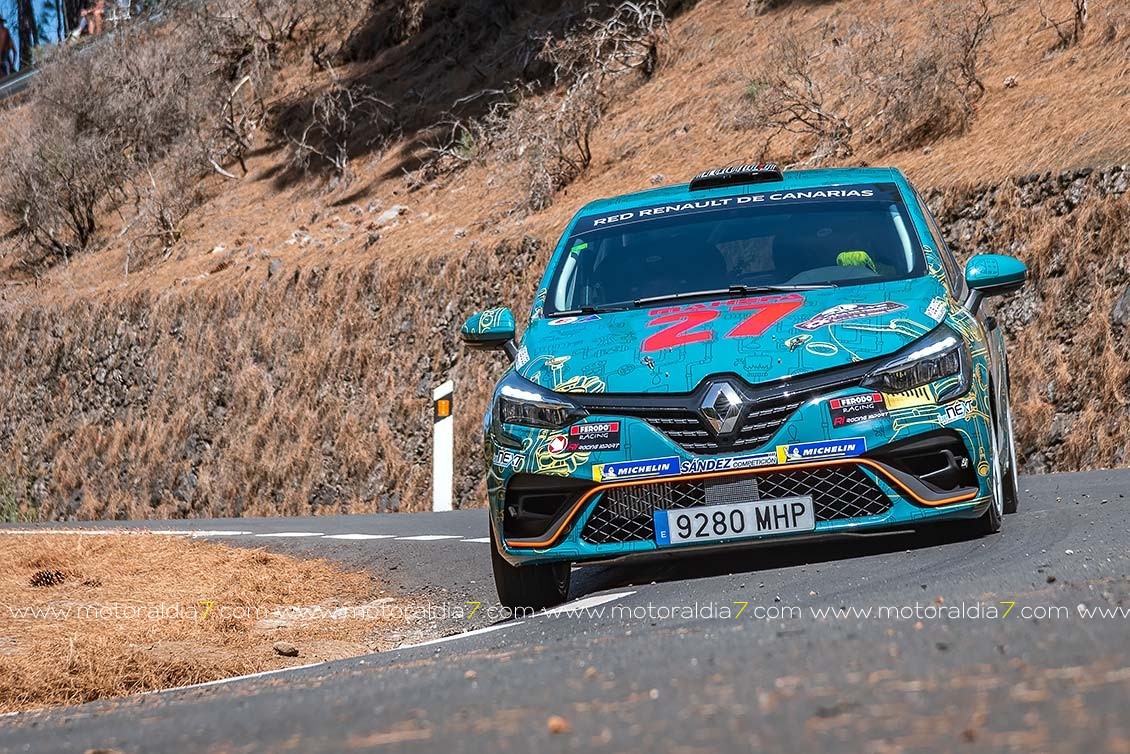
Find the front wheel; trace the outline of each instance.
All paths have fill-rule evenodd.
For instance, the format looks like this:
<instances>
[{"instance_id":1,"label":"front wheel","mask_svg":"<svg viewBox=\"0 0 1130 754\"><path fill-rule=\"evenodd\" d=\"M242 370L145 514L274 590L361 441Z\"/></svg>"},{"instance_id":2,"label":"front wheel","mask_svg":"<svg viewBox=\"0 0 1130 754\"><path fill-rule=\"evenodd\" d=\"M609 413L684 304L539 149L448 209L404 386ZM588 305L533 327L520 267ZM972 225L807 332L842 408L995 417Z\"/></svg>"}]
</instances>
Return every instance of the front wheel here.
<instances>
[{"instance_id":1,"label":"front wheel","mask_svg":"<svg viewBox=\"0 0 1130 754\"><path fill-rule=\"evenodd\" d=\"M495 536L492 532L491 541L492 569L499 599L503 606L513 609L540 609L555 606L567 600L572 566L569 562L515 566L506 561L499 551Z\"/></svg>"},{"instance_id":2,"label":"front wheel","mask_svg":"<svg viewBox=\"0 0 1130 754\"><path fill-rule=\"evenodd\" d=\"M1018 512L1019 490L1014 433L1012 423L1010 395L1007 384L1004 394L1004 410L999 412L1000 430L1006 434L1006 439L1003 446L1007 454L1008 471L1002 475L1003 511L1006 515Z\"/></svg>"},{"instance_id":3,"label":"front wheel","mask_svg":"<svg viewBox=\"0 0 1130 754\"><path fill-rule=\"evenodd\" d=\"M1005 503L1005 493L999 456L999 442L995 430L991 440L991 456L990 460L992 469L991 486L991 502L984 514L975 523L979 535L987 535L997 533L1001 528Z\"/></svg>"}]
</instances>

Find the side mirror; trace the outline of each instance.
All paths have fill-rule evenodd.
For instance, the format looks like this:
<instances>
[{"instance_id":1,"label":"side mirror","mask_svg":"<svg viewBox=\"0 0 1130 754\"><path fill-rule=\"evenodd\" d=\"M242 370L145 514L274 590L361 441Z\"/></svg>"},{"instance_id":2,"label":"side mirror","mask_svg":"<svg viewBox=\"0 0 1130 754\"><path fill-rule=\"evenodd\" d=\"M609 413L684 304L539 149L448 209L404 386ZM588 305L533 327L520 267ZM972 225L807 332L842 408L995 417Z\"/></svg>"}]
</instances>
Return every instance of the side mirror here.
<instances>
[{"instance_id":1,"label":"side mirror","mask_svg":"<svg viewBox=\"0 0 1130 754\"><path fill-rule=\"evenodd\" d=\"M471 348L486 350L502 348L513 359L518 352L514 341L516 328L513 314L509 308L493 308L474 314L467 319L461 329L461 334L464 344Z\"/></svg>"},{"instance_id":2,"label":"side mirror","mask_svg":"<svg viewBox=\"0 0 1130 754\"><path fill-rule=\"evenodd\" d=\"M965 279L970 291L965 306L972 314L976 313L984 296L1006 295L1017 291L1023 286L1027 275L1027 269L1023 262L1011 256L995 254L982 254L971 257L965 268Z\"/></svg>"}]
</instances>

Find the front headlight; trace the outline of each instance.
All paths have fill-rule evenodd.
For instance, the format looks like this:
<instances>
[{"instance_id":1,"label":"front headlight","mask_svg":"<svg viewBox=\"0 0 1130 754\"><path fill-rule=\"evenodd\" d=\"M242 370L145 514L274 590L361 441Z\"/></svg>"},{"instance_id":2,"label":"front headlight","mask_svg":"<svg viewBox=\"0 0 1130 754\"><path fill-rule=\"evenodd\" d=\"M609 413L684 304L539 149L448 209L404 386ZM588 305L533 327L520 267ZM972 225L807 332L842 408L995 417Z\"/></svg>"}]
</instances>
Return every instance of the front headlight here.
<instances>
[{"instance_id":1,"label":"front headlight","mask_svg":"<svg viewBox=\"0 0 1130 754\"><path fill-rule=\"evenodd\" d=\"M900 393L953 376L957 378L954 384L945 387L937 397L937 402L941 403L968 392L971 381L971 360L964 341L945 325L936 329L898 354L890 361L871 372L863 381L863 386L889 393Z\"/></svg>"},{"instance_id":2,"label":"front headlight","mask_svg":"<svg viewBox=\"0 0 1130 754\"><path fill-rule=\"evenodd\" d=\"M583 407L559 394L544 388L511 372L499 385L494 410L494 415L498 421L504 424L513 424L531 427L554 429L561 428L573 423L588 414Z\"/></svg>"}]
</instances>

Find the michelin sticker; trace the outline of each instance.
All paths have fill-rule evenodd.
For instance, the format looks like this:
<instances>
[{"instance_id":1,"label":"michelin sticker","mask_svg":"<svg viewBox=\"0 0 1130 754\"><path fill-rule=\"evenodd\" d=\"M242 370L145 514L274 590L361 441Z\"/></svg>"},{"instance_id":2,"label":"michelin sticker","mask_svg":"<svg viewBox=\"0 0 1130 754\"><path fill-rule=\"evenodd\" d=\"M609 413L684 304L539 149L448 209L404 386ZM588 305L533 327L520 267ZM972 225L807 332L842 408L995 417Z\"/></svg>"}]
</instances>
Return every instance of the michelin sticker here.
<instances>
[{"instance_id":1,"label":"michelin sticker","mask_svg":"<svg viewBox=\"0 0 1130 754\"><path fill-rule=\"evenodd\" d=\"M777 446L778 461L783 464L788 463L821 460L857 456L867 451L865 437L838 440L798 443Z\"/></svg>"},{"instance_id":2,"label":"michelin sticker","mask_svg":"<svg viewBox=\"0 0 1130 754\"><path fill-rule=\"evenodd\" d=\"M680 459L676 457L667 457L633 461L625 461L594 465L592 470L594 480L598 482L612 482L630 479L641 479L657 477L674 476L680 474Z\"/></svg>"},{"instance_id":3,"label":"michelin sticker","mask_svg":"<svg viewBox=\"0 0 1130 754\"><path fill-rule=\"evenodd\" d=\"M680 465L680 472L684 474L705 473L754 468L773 465L777 464L777 456L773 453L763 453L755 455L727 458L716 458L683 460Z\"/></svg>"}]
</instances>

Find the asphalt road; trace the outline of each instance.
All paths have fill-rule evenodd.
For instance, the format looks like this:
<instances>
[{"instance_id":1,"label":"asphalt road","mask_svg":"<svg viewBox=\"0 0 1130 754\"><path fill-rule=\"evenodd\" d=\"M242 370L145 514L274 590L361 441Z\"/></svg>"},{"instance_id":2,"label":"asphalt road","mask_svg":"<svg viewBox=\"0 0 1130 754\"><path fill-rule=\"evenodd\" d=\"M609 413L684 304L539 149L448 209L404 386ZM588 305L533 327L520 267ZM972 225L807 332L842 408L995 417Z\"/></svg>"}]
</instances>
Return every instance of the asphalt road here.
<instances>
[{"instance_id":1,"label":"asphalt road","mask_svg":"<svg viewBox=\"0 0 1130 754\"><path fill-rule=\"evenodd\" d=\"M452 619L442 631L478 630L438 643L222 684L0 718L0 751L86 752L104 748L123 752L508 751L1026 751L1130 751L1130 549L1130 470L1021 477L1022 507L996 536L967 540L954 531L878 537L848 543L749 551L631 566L590 566L574 573L573 603L589 609L501 621ZM326 557L371 569L391 583L457 607L469 600L493 603L483 511L434 514L176 523L176 528L251 532L225 537L230 543ZM1114 611L1112 618L1082 613L1097 608ZM378 536L382 539L340 539L340 534Z\"/></svg>"}]
</instances>

